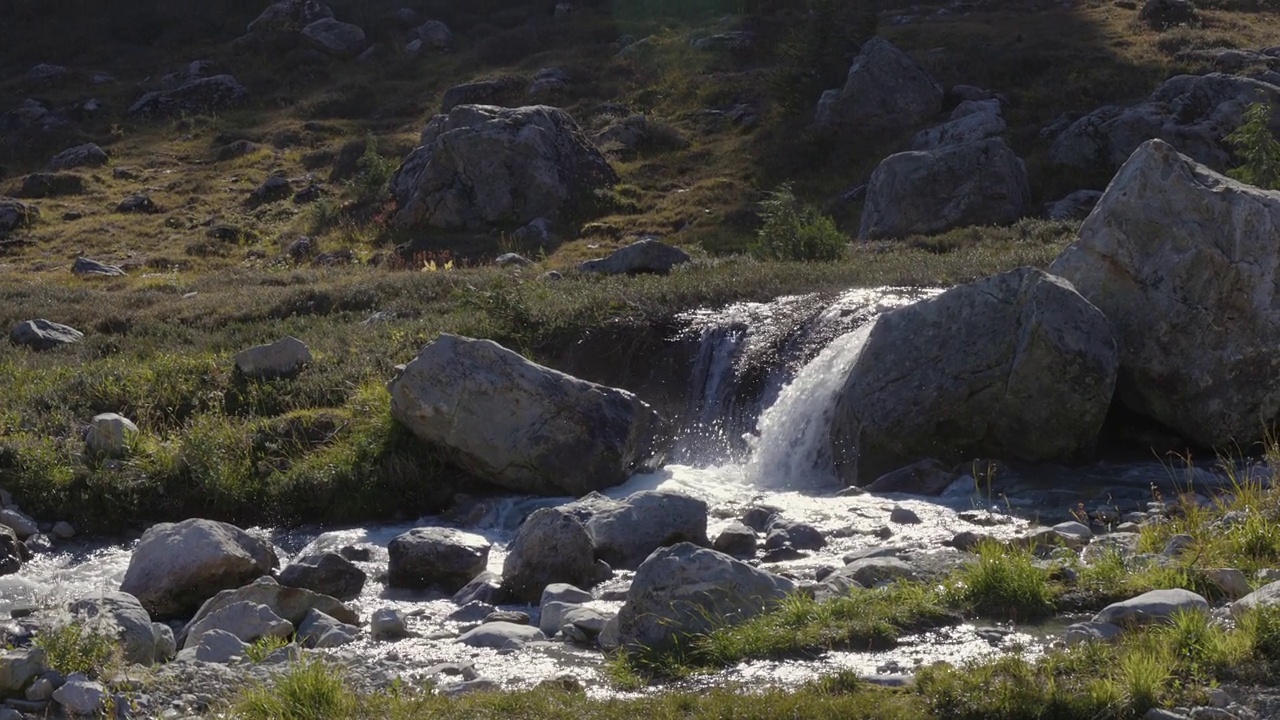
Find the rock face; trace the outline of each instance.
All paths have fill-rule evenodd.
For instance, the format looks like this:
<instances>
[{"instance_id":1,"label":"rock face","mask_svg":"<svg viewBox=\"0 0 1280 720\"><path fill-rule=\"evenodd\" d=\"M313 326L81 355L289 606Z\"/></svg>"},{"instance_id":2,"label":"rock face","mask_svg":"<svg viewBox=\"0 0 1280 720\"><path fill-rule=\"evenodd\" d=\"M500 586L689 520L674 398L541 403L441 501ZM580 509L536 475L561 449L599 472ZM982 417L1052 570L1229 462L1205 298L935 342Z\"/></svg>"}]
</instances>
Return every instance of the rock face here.
<instances>
[{"instance_id":1,"label":"rock face","mask_svg":"<svg viewBox=\"0 0 1280 720\"><path fill-rule=\"evenodd\" d=\"M883 38L875 37L865 43L851 66L843 89L826 90L819 102L815 121L819 127L848 132L881 132L919 124L937 116L941 110L944 94L943 88L926 72L907 55Z\"/></svg>"},{"instance_id":2,"label":"rock face","mask_svg":"<svg viewBox=\"0 0 1280 720\"><path fill-rule=\"evenodd\" d=\"M991 138L957 145L946 145L930 151L913 151L891 155L877 166L868 184L859 237L863 239L939 233L956 227L1011 223L1025 214L1030 196L1025 166L1002 138Z\"/></svg>"},{"instance_id":3,"label":"rock face","mask_svg":"<svg viewBox=\"0 0 1280 720\"><path fill-rule=\"evenodd\" d=\"M544 508L536 511L525 520L511 544L503 569L503 587L516 600L529 603L538 602L547 586L557 582L586 587L595 583L595 558L592 540L582 523L575 515L557 508Z\"/></svg>"},{"instance_id":4,"label":"rock face","mask_svg":"<svg viewBox=\"0 0 1280 720\"><path fill-rule=\"evenodd\" d=\"M596 555L614 567L630 569L638 567L651 553L659 548L685 542L705 547L710 545L706 534L708 509L704 501L678 492L662 491L641 491L617 502L594 493L565 508L586 519L585 525L594 545Z\"/></svg>"},{"instance_id":5,"label":"rock face","mask_svg":"<svg viewBox=\"0 0 1280 720\"><path fill-rule=\"evenodd\" d=\"M120 457L127 454L130 443L139 431L137 427L131 420L115 413L103 413L92 418L86 437L86 449L92 454L104 457Z\"/></svg>"},{"instance_id":6,"label":"rock face","mask_svg":"<svg viewBox=\"0 0 1280 720\"><path fill-rule=\"evenodd\" d=\"M269 544L229 524L203 519L189 519L176 524L164 523L153 526L145 532L134 551L120 589L136 597L148 613L159 620L193 615L205 601L221 590L238 587L270 572L277 562L276 555Z\"/></svg>"},{"instance_id":7,"label":"rock face","mask_svg":"<svg viewBox=\"0 0 1280 720\"><path fill-rule=\"evenodd\" d=\"M13 344L26 346L39 351L50 350L60 346L82 342L84 334L72 327L42 319L20 322L12 328L10 335L10 339Z\"/></svg>"},{"instance_id":8,"label":"rock face","mask_svg":"<svg viewBox=\"0 0 1280 720\"><path fill-rule=\"evenodd\" d=\"M1252 103L1262 101L1280 108L1280 86L1248 78L1216 73L1201 76L1183 75L1166 80L1145 102L1131 107L1106 106L1078 119L1055 139L1050 150L1051 162L1079 168L1113 170L1123 164L1140 145L1153 137L1163 140L1197 161L1221 172L1231 165L1231 157L1221 141L1242 123L1244 110Z\"/></svg>"},{"instance_id":9,"label":"rock face","mask_svg":"<svg viewBox=\"0 0 1280 720\"><path fill-rule=\"evenodd\" d=\"M438 588L452 593L457 591L485 569L491 544L481 536L449 528L428 527L413 529L393 539L389 545L388 585L402 588Z\"/></svg>"},{"instance_id":10,"label":"rock face","mask_svg":"<svg viewBox=\"0 0 1280 720\"><path fill-rule=\"evenodd\" d=\"M35 205L11 198L0 196L0 238L15 230L33 225L37 222L40 216L39 210Z\"/></svg>"},{"instance_id":11,"label":"rock face","mask_svg":"<svg viewBox=\"0 0 1280 720\"><path fill-rule=\"evenodd\" d=\"M165 659L155 657L156 638L150 617L137 598L127 593L110 591L92 594L73 603L67 608L72 615L89 621L92 625L118 637L126 662L147 665L155 661Z\"/></svg>"},{"instance_id":12,"label":"rock face","mask_svg":"<svg viewBox=\"0 0 1280 720\"><path fill-rule=\"evenodd\" d=\"M578 271L586 273L599 273L613 275L625 274L632 275L645 273L660 274L668 274L674 267L690 262L690 256L682 250L653 239L644 239L614 252L605 258L586 261L579 265Z\"/></svg>"},{"instance_id":13,"label":"rock face","mask_svg":"<svg viewBox=\"0 0 1280 720\"><path fill-rule=\"evenodd\" d=\"M1167 143L1155 139L1142 145L1116 176L1075 242L1052 264L1051 271L1074 283L1079 292L1108 316L1119 341L1121 371L1117 389L1119 399L1132 410L1156 420L1195 443L1214 446L1252 443L1262 437L1263 424L1280 417L1280 359L1273 350L1280 341L1280 296L1270 278L1280 270L1280 254L1273 239L1280 233L1280 193L1263 191L1225 178L1179 154Z\"/></svg>"},{"instance_id":14,"label":"rock face","mask_svg":"<svg viewBox=\"0 0 1280 720\"><path fill-rule=\"evenodd\" d=\"M337 57L350 58L357 56L367 47L364 31L358 26L331 18L323 18L306 25L301 33L313 42L321 51Z\"/></svg>"},{"instance_id":15,"label":"rock face","mask_svg":"<svg viewBox=\"0 0 1280 720\"><path fill-rule=\"evenodd\" d=\"M107 164L109 160L107 153L95 143L85 143L60 152L51 158L48 164L48 169L52 171L66 170L83 167L100 167Z\"/></svg>"},{"instance_id":16,"label":"rock face","mask_svg":"<svg viewBox=\"0 0 1280 720\"><path fill-rule=\"evenodd\" d=\"M543 106L508 108L464 104L432 119L422 133L420 145L411 152L391 180L390 188L400 207L394 219L400 226L425 226L442 229L475 229L495 225L521 226L541 216L556 222L565 212L580 208L591 199L593 191L616 183L618 178L604 157L590 142L571 117L560 109Z\"/></svg>"},{"instance_id":17,"label":"rock face","mask_svg":"<svg viewBox=\"0 0 1280 720\"><path fill-rule=\"evenodd\" d=\"M195 79L176 88L150 92L144 95L128 109L128 116L140 118L160 118L183 114L200 114L229 108L242 104L248 96L248 90L232 76L223 74Z\"/></svg>"},{"instance_id":18,"label":"rock face","mask_svg":"<svg viewBox=\"0 0 1280 720\"><path fill-rule=\"evenodd\" d=\"M247 376L263 378L286 377L295 373L305 365L311 363L313 359L308 347L299 339L289 336L270 344L252 347L237 353L235 360L237 370Z\"/></svg>"},{"instance_id":19,"label":"rock face","mask_svg":"<svg viewBox=\"0 0 1280 720\"><path fill-rule=\"evenodd\" d=\"M306 589L342 600L350 600L359 596L367 580L366 573L349 560L336 553L322 553L297 560L286 567L280 574L278 580L281 585Z\"/></svg>"},{"instance_id":20,"label":"rock face","mask_svg":"<svg viewBox=\"0 0 1280 720\"><path fill-rule=\"evenodd\" d=\"M774 607L783 597L797 589L791 580L762 571L720 553L688 543L680 544L654 552L638 570L618 616L618 642L629 652L661 652L692 635L706 632L718 626L743 622Z\"/></svg>"},{"instance_id":21,"label":"rock face","mask_svg":"<svg viewBox=\"0 0 1280 720\"><path fill-rule=\"evenodd\" d=\"M1091 453L1111 401L1118 365L1116 343L1106 317L1063 280L1032 268L1022 268L952 289L930 299L885 313L850 340L863 343L836 405L831 434L836 470L847 483L865 485L890 471L929 457L951 464L976 457L996 457L1034 461L1068 461Z\"/></svg>"},{"instance_id":22,"label":"rock face","mask_svg":"<svg viewBox=\"0 0 1280 720\"><path fill-rule=\"evenodd\" d=\"M483 480L508 489L531 494L580 496L593 490L618 485L661 452L665 425L656 412L629 392L593 384L535 364L493 342L444 334L426 346L390 385L392 414L421 440L451 449L460 463Z\"/></svg>"}]
</instances>

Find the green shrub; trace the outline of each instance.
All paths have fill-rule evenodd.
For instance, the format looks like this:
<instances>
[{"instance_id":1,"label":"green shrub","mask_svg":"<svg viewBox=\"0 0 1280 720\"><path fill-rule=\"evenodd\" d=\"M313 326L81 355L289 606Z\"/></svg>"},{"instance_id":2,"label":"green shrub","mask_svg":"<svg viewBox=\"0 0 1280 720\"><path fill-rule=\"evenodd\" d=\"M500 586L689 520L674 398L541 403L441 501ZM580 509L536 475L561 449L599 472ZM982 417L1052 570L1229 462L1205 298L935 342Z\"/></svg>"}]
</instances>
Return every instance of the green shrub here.
<instances>
[{"instance_id":1,"label":"green shrub","mask_svg":"<svg viewBox=\"0 0 1280 720\"><path fill-rule=\"evenodd\" d=\"M1280 143L1270 129L1272 110L1269 104L1261 102L1250 105L1245 111L1243 124L1225 139L1241 161L1241 165L1227 173L1233 178L1266 189L1280 189Z\"/></svg>"},{"instance_id":2,"label":"green shrub","mask_svg":"<svg viewBox=\"0 0 1280 720\"><path fill-rule=\"evenodd\" d=\"M986 616L1000 616L1012 619L1025 620L1044 616L1053 610L1054 589L1050 585L1049 572L1035 565L1031 550L1009 547L995 541L986 541L975 548L976 560L958 571L948 591L951 601Z\"/></svg>"},{"instance_id":3,"label":"green shrub","mask_svg":"<svg viewBox=\"0 0 1280 720\"><path fill-rule=\"evenodd\" d=\"M847 251L847 237L840 232L831 218L822 214L814 207L801 203L795 196L790 183L784 183L778 190L770 192L761 205L761 214L764 222L748 249L751 254L760 259L803 261L831 261L841 259Z\"/></svg>"},{"instance_id":4,"label":"green shrub","mask_svg":"<svg viewBox=\"0 0 1280 720\"><path fill-rule=\"evenodd\" d=\"M381 155L378 151L376 137L369 133L366 139L364 152L357 162L358 173L352 181L359 193L359 201L364 202L373 202L381 199L387 192L387 186L397 167L396 162Z\"/></svg>"},{"instance_id":5,"label":"green shrub","mask_svg":"<svg viewBox=\"0 0 1280 720\"><path fill-rule=\"evenodd\" d=\"M48 666L65 675L79 672L94 678L104 675L106 669L121 660L121 654L115 637L79 621L72 621L38 633L33 643L46 651Z\"/></svg>"},{"instance_id":6,"label":"green shrub","mask_svg":"<svg viewBox=\"0 0 1280 720\"><path fill-rule=\"evenodd\" d=\"M319 660L296 663L270 686L255 687L245 692L235 707L234 717L250 720L341 720L355 715L360 700L337 669Z\"/></svg>"}]
</instances>

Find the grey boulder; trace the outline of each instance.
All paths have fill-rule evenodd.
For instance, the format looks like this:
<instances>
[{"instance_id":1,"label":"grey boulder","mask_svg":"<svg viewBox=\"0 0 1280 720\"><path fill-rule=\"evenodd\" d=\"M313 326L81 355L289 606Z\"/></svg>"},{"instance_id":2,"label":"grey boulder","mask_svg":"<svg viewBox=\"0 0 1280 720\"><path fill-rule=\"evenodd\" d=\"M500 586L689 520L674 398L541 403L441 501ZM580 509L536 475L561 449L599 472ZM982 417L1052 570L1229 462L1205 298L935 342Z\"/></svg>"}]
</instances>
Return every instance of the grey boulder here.
<instances>
[{"instance_id":1,"label":"grey boulder","mask_svg":"<svg viewBox=\"0 0 1280 720\"><path fill-rule=\"evenodd\" d=\"M817 106L816 123L819 127L848 132L883 132L920 124L938 115L941 111L944 95L943 88L922 68L908 56L883 37L874 37L864 44L851 66L843 88L825 91Z\"/></svg>"},{"instance_id":2,"label":"grey boulder","mask_svg":"<svg viewBox=\"0 0 1280 720\"><path fill-rule=\"evenodd\" d=\"M367 46L364 30L358 26L331 18L321 18L305 26L301 32L306 37L312 41L314 45L324 53L342 58L351 58L360 54Z\"/></svg>"},{"instance_id":3,"label":"grey boulder","mask_svg":"<svg viewBox=\"0 0 1280 720\"><path fill-rule=\"evenodd\" d=\"M342 600L351 600L359 596L367 580L366 573L349 560L336 553L322 553L298 559L283 569L277 578L279 583L285 586L303 588Z\"/></svg>"},{"instance_id":4,"label":"grey boulder","mask_svg":"<svg viewBox=\"0 0 1280 720\"><path fill-rule=\"evenodd\" d=\"M53 156L48 163L48 169L52 171L67 170L82 167L100 167L109 163L109 156L101 147L94 143L87 143L64 150Z\"/></svg>"},{"instance_id":5,"label":"grey boulder","mask_svg":"<svg viewBox=\"0 0 1280 720\"><path fill-rule=\"evenodd\" d=\"M1095 615L1093 619L1094 623L1107 623L1124 627L1142 625L1169 621L1178 612L1201 612L1208 613L1210 608L1204 597L1185 589L1167 589L1151 591L1127 600L1111 604Z\"/></svg>"},{"instance_id":6,"label":"grey boulder","mask_svg":"<svg viewBox=\"0 0 1280 720\"><path fill-rule=\"evenodd\" d=\"M595 555L591 537L579 519L569 512L556 508L543 508L536 511L524 521L509 547L509 552L504 562L502 583L509 596L520 602L534 602L540 599L546 587L555 583L565 583L577 586L589 586L595 583Z\"/></svg>"},{"instance_id":7,"label":"grey boulder","mask_svg":"<svg viewBox=\"0 0 1280 720\"><path fill-rule=\"evenodd\" d=\"M682 250L653 239L648 238L619 249L604 258L585 261L579 265L579 271L585 273L596 273L609 275L668 274L674 267L690 262L690 256Z\"/></svg>"},{"instance_id":8,"label":"grey boulder","mask_svg":"<svg viewBox=\"0 0 1280 720\"><path fill-rule=\"evenodd\" d=\"M84 334L72 327L42 319L36 319L18 323L11 330L10 339L13 344L27 347L40 351L46 351L62 346L81 342L84 338Z\"/></svg>"},{"instance_id":9,"label":"grey boulder","mask_svg":"<svg viewBox=\"0 0 1280 720\"><path fill-rule=\"evenodd\" d=\"M32 226L39 220L40 212L36 205L8 197L0 196L0 239L15 230Z\"/></svg>"},{"instance_id":10,"label":"grey boulder","mask_svg":"<svg viewBox=\"0 0 1280 720\"><path fill-rule=\"evenodd\" d=\"M288 336L273 343L248 348L237 353L235 357L236 369L245 376L259 378L268 378L287 377L296 373L314 359L305 343L294 337Z\"/></svg>"},{"instance_id":11,"label":"grey boulder","mask_svg":"<svg viewBox=\"0 0 1280 720\"><path fill-rule=\"evenodd\" d=\"M148 665L166 658L156 656L156 634L150 617L137 598L125 592L107 591L94 593L70 604L68 610L71 615L86 622L91 626L118 639L125 661L134 664Z\"/></svg>"},{"instance_id":12,"label":"grey boulder","mask_svg":"<svg viewBox=\"0 0 1280 720\"><path fill-rule=\"evenodd\" d=\"M247 89L232 76L223 74L192 80L176 88L150 92L144 95L128 109L127 115L137 118L164 118L184 114L198 114L233 108L244 103L248 95Z\"/></svg>"},{"instance_id":13,"label":"grey boulder","mask_svg":"<svg viewBox=\"0 0 1280 720\"><path fill-rule=\"evenodd\" d=\"M485 569L491 544L481 536L451 528L425 527L413 529L394 538L389 545L388 584L393 587L416 589L439 589L451 593L456 592Z\"/></svg>"},{"instance_id":14,"label":"grey boulder","mask_svg":"<svg viewBox=\"0 0 1280 720\"><path fill-rule=\"evenodd\" d=\"M131 443L137 436L139 429L131 420L115 413L103 413L95 416L91 421L85 439L86 448L90 454L101 457L121 457L127 454Z\"/></svg>"},{"instance_id":15,"label":"grey boulder","mask_svg":"<svg viewBox=\"0 0 1280 720\"><path fill-rule=\"evenodd\" d=\"M1068 282L1033 268L1022 268L951 289L919 303L886 312L850 340L861 345L836 404L830 437L836 470L849 484L865 485L893 470L928 457L952 464L976 457L999 457L1037 462L1078 460L1091 453L1111 402L1118 366L1116 344L1106 317L1072 288Z\"/></svg>"},{"instance_id":16,"label":"grey boulder","mask_svg":"<svg viewBox=\"0 0 1280 720\"><path fill-rule=\"evenodd\" d=\"M219 592L203 604L180 634L179 640L185 643L187 635L206 617L228 606L242 602L254 603L264 605L281 618L296 626L303 621L311 610L318 610L346 624L357 624L360 620L355 612L336 599L304 589L280 586L275 579L269 576L264 576L244 586Z\"/></svg>"},{"instance_id":17,"label":"grey boulder","mask_svg":"<svg viewBox=\"0 0 1280 720\"><path fill-rule=\"evenodd\" d=\"M216 630L230 633L245 643L251 643L263 637L287 638L294 633L294 625L278 615L269 607L263 604L250 601L241 601L228 604L204 615L187 628L183 648L191 647L199 643L205 633Z\"/></svg>"},{"instance_id":18,"label":"grey boulder","mask_svg":"<svg viewBox=\"0 0 1280 720\"><path fill-rule=\"evenodd\" d=\"M443 334L423 348L390 385L392 415L425 442L449 449L460 464L485 482L518 492L545 495L580 495L621 483L636 471L652 466L654 456L662 454L665 423L652 408L629 392L590 383L534 363L493 342Z\"/></svg>"},{"instance_id":19,"label":"grey boulder","mask_svg":"<svg viewBox=\"0 0 1280 720\"><path fill-rule=\"evenodd\" d=\"M544 633L534 627L506 622L492 622L483 624L459 636L457 642L473 647L489 648L501 650L513 650L522 648L528 643L546 640Z\"/></svg>"},{"instance_id":20,"label":"grey boulder","mask_svg":"<svg viewBox=\"0 0 1280 720\"><path fill-rule=\"evenodd\" d=\"M297 628L297 638L305 648L322 649L337 647L348 644L356 640L359 634L359 628L354 625L343 623L322 612L313 609L309 611Z\"/></svg>"},{"instance_id":21,"label":"grey boulder","mask_svg":"<svg viewBox=\"0 0 1280 720\"><path fill-rule=\"evenodd\" d=\"M704 501L678 492L664 491L640 491L620 500L612 500L595 493L565 507L586 520L585 524L595 549L595 555L615 568L632 569L637 567L654 551L663 547L686 542L705 547L710 545L707 535L707 505Z\"/></svg>"}]
</instances>

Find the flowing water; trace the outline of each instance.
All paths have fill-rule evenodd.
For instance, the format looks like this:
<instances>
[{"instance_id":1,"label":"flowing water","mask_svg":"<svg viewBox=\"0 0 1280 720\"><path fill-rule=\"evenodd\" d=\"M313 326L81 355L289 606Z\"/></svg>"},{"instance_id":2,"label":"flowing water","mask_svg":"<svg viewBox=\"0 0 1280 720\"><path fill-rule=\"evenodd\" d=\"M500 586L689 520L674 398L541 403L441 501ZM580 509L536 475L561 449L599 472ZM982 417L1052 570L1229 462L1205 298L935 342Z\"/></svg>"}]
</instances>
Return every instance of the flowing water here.
<instances>
[{"instance_id":1,"label":"flowing water","mask_svg":"<svg viewBox=\"0 0 1280 720\"><path fill-rule=\"evenodd\" d=\"M809 580L820 566L840 567L844 554L864 548L893 545L909 555L945 552L942 543L964 529L1006 538L1024 529L1046 495L1002 496L980 491L972 478L963 478L939 498L843 494L831 474L827 436L834 404L865 338L869 321L882 311L926 298L937 291L888 288L850 292L830 302L808 295L687 315L687 332L701 339L685 432L676 450L679 463L636 478L604 494L618 498L645 489L677 490L704 499L711 509L710 538L753 505L773 505L787 518L812 524L828 538L828 547L806 558L770 564L769 569ZM411 627L420 637L387 644L363 640L339 651L369 659L389 658L423 668L442 662L473 663L480 675L514 688L570 671L595 692L606 692L601 653L558 641L532 645L513 653L465 647L453 639L470 625L447 619L457 607L444 595L388 589L383 582L389 540L408 529L425 525L458 525L493 542L488 569L500 573L507 545L520 521L536 508L571 500L513 497L479 502L447 518L429 517L410 523L326 530L259 531L275 542L282 559L347 545L372 545L375 555L362 566L371 577L362 595L352 603L364 618L380 607L397 607L414 615ZM798 683L834 669L851 669L865 675L907 674L920 663L981 657L1013 647L1036 649L1058 628L978 628L966 625L904 640L898 649L875 653L833 652L815 661L748 662L699 682ZM90 543L61 545L57 552L41 554L16 575L0 578L0 612L52 604L119 586L130 557L130 546ZM1093 484L1143 487L1169 472L1157 462L1144 465L1093 468ZM1040 485L1082 484L1080 471L1041 469ZM595 590L598 598L617 598L632 574L624 572ZM888 515L895 506L910 508L920 517L920 524L889 526ZM593 604L602 610L617 611L620 601L601 599ZM1008 513L1020 503L1032 512ZM893 537L880 539L887 526Z\"/></svg>"}]
</instances>

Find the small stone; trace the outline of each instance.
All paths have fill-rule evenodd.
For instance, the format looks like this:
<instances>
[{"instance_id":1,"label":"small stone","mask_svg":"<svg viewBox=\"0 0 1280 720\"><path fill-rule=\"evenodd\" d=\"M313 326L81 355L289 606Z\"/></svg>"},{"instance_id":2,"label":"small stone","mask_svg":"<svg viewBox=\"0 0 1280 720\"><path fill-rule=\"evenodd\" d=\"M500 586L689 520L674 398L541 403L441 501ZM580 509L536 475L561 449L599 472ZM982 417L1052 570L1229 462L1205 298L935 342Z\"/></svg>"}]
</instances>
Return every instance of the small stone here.
<instances>
[{"instance_id":1,"label":"small stone","mask_svg":"<svg viewBox=\"0 0 1280 720\"><path fill-rule=\"evenodd\" d=\"M391 608L383 608L374 612L370 621L370 631L374 640L394 640L410 636L408 628L407 616L401 611Z\"/></svg>"},{"instance_id":2,"label":"small stone","mask_svg":"<svg viewBox=\"0 0 1280 720\"><path fill-rule=\"evenodd\" d=\"M107 703L107 693L102 685L79 673L74 673L68 677L66 682L52 694L53 700L60 704L68 715L95 716L103 710Z\"/></svg>"},{"instance_id":3,"label":"small stone","mask_svg":"<svg viewBox=\"0 0 1280 720\"><path fill-rule=\"evenodd\" d=\"M128 197L117 206L116 211L120 213L133 213L154 214L160 212L160 209L149 196L140 194Z\"/></svg>"},{"instance_id":4,"label":"small stone","mask_svg":"<svg viewBox=\"0 0 1280 720\"><path fill-rule=\"evenodd\" d=\"M526 625L518 625L510 623L497 622L484 624L460 636L457 641L465 645L498 649L519 649L529 642L546 640L546 636L539 629Z\"/></svg>"},{"instance_id":5,"label":"small stone","mask_svg":"<svg viewBox=\"0 0 1280 720\"><path fill-rule=\"evenodd\" d=\"M53 697L54 687L52 683L49 679L41 677L33 681L28 687L25 692L25 698L29 701L35 702L48 701Z\"/></svg>"},{"instance_id":6,"label":"small stone","mask_svg":"<svg viewBox=\"0 0 1280 720\"><path fill-rule=\"evenodd\" d=\"M895 506L890 514L890 522L898 524L920 524L921 520L915 512L905 507Z\"/></svg>"},{"instance_id":7,"label":"small stone","mask_svg":"<svg viewBox=\"0 0 1280 720\"><path fill-rule=\"evenodd\" d=\"M748 526L740 522L735 522L730 525L718 535L713 544L713 549L734 557L747 558L754 556L757 546L757 540L755 532Z\"/></svg>"},{"instance_id":8,"label":"small stone","mask_svg":"<svg viewBox=\"0 0 1280 720\"><path fill-rule=\"evenodd\" d=\"M62 540L72 539L76 533L74 527L65 521L60 521L55 523L51 530L51 534L56 538Z\"/></svg>"},{"instance_id":9,"label":"small stone","mask_svg":"<svg viewBox=\"0 0 1280 720\"><path fill-rule=\"evenodd\" d=\"M1109 623L1091 622L1076 623L1067 627L1064 636L1064 640L1067 645L1071 646L1085 642L1115 642L1124 631L1119 626Z\"/></svg>"},{"instance_id":10,"label":"small stone","mask_svg":"<svg viewBox=\"0 0 1280 720\"><path fill-rule=\"evenodd\" d=\"M130 419L115 413L101 413L92 419L85 439L88 452L94 456L116 458L125 456L133 439L137 436L139 429Z\"/></svg>"},{"instance_id":11,"label":"small stone","mask_svg":"<svg viewBox=\"0 0 1280 720\"><path fill-rule=\"evenodd\" d=\"M236 369L245 376L264 378L286 377L294 374L304 366L312 362L313 358L306 344L296 338L290 336L268 345L255 346L242 351L235 356Z\"/></svg>"}]
</instances>

